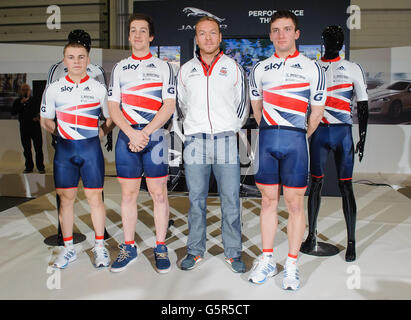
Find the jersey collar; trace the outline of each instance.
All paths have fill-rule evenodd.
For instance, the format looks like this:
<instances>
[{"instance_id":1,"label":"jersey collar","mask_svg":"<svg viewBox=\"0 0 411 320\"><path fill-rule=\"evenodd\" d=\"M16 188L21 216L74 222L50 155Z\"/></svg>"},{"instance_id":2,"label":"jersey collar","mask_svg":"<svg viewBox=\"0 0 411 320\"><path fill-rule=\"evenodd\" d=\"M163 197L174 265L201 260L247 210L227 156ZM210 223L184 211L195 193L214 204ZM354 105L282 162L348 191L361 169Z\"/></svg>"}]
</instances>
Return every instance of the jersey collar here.
<instances>
[{"instance_id":1,"label":"jersey collar","mask_svg":"<svg viewBox=\"0 0 411 320\"><path fill-rule=\"evenodd\" d=\"M152 56L151 52L149 52L146 56L142 57L138 57L133 54L132 55L132 59L137 60L147 60L151 58Z\"/></svg>"},{"instance_id":2,"label":"jersey collar","mask_svg":"<svg viewBox=\"0 0 411 320\"><path fill-rule=\"evenodd\" d=\"M322 56L321 61L326 62L336 62L341 60L341 58L339 55L337 58L331 59L326 59L323 57Z\"/></svg>"},{"instance_id":3,"label":"jersey collar","mask_svg":"<svg viewBox=\"0 0 411 320\"><path fill-rule=\"evenodd\" d=\"M90 78L89 75L86 75L85 77L81 79L79 83L81 83L85 82ZM65 79L69 82L75 84L75 82L68 76L70 75L66 75Z\"/></svg>"},{"instance_id":4,"label":"jersey collar","mask_svg":"<svg viewBox=\"0 0 411 320\"><path fill-rule=\"evenodd\" d=\"M293 54L286 57L285 59L294 58L298 56L299 55L299 51L297 49ZM275 51L274 55L276 58L280 58L281 59L277 54Z\"/></svg>"}]
</instances>

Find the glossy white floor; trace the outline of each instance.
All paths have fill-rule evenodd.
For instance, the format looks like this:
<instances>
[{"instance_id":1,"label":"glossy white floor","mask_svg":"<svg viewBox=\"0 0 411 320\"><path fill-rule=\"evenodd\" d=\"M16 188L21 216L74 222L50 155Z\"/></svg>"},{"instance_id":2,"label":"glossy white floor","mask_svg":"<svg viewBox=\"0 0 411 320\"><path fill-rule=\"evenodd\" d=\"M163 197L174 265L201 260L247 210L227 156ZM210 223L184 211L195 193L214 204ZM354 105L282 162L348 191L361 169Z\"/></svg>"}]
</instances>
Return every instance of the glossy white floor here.
<instances>
[{"instance_id":1,"label":"glossy white floor","mask_svg":"<svg viewBox=\"0 0 411 320\"><path fill-rule=\"evenodd\" d=\"M276 276L263 285L258 286L246 281L253 259L260 254L261 242L259 231L259 199L243 199L243 257L247 265L247 272L241 275L233 273L224 261L221 239L219 199L215 197L209 200L207 253L203 262L195 270L183 271L178 268L179 261L186 255L185 247L188 228L187 222L188 198L177 196L170 197L171 217L176 223L170 228L167 241L173 269L167 274L158 274L155 270L152 250L155 240L152 213L152 203L146 192L139 196L139 220L136 230L136 239L138 246L138 260L123 273L113 274L107 269L95 269L91 262L94 233L91 228L91 220L87 203L81 192L75 206L76 216L75 222L76 230L87 236L86 241L76 245L79 258L64 271L56 271L48 266L54 259L57 248L45 246L43 239L56 233L57 220L55 193L50 193L0 213L0 299L216 299L220 300L243 299L411 299L411 199L389 187L354 184L358 208L357 231L357 261L350 263L345 262L346 229L342 211L340 198L324 197L318 221L319 239L338 246L342 251L336 256L323 258L299 254L299 265L302 282L301 290L294 292L281 290L282 273ZM105 202L107 210L107 231L113 236L107 242L112 259L118 254L117 245L123 241L120 207L120 188L115 178L107 178L105 186ZM282 201L280 205L279 228L275 244L275 256L281 269L288 251L286 230L287 214Z\"/></svg>"}]
</instances>

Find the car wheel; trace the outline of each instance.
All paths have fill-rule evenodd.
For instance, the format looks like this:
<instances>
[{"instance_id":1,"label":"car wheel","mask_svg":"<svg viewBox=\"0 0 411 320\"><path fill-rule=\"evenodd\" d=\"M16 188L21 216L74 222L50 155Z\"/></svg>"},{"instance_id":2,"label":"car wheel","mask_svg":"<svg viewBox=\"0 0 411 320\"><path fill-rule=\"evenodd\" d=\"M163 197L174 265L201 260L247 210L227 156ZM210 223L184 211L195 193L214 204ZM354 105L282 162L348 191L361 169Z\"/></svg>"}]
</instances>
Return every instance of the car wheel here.
<instances>
[{"instance_id":1,"label":"car wheel","mask_svg":"<svg viewBox=\"0 0 411 320\"><path fill-rule=\"evenodd\" d=\"M402 112L402 105L401 101L397 100L395 100L391 105L389 111L389 116L394 119L398 119L400 116Z\"/></svg>"}]
</instances>

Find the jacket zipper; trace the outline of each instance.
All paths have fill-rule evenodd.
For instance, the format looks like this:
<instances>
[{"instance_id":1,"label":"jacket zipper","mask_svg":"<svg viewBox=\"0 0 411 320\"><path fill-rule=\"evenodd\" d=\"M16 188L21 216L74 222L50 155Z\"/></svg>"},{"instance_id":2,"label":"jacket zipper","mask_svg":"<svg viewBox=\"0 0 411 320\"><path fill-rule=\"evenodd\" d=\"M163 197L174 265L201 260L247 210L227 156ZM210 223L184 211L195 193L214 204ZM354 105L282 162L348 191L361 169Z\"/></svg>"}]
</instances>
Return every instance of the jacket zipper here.
<instances>
[{"instance_id":1,"label":"jacket zipper","mask_svg":"<svg viewBox=\"0 0 411 320\"><path fill-rule=\"evenodd\" d=\"M213 138L213 127L211 121L210 115L209 100L209 70L207 70L207 104L208 118L211 130L211 138Z\"/></svg>"}]
</instances>

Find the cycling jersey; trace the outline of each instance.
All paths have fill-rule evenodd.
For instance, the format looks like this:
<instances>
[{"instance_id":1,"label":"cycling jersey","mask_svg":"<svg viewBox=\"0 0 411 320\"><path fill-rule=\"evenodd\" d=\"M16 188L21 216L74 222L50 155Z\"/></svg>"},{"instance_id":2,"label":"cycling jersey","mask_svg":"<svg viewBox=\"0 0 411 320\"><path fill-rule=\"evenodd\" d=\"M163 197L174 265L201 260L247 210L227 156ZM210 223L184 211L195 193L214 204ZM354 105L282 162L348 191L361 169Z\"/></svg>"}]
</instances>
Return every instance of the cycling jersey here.
<instances>
[{"instance_id":1,"label":"cycling jersey","mask_svg":"<svg viewBox=\"0 0 411 320\"><path fill-rule=\"evenodd\" d=\"M356 95L357 101L367 101L368 99L366 81L360 65L338 57L335 59L329 60L322 58L318 63L326 73L327 83L327 99L325 105L324 115L321 122L327 124L347 124L352 125L352 113L351 102L354 91Z\"/></svg>"},{"instance_id":2,"label":"cycling jersey","mask_svg":"<svg viewBox=\"0 0 411 320\"><path fill-rule=\"evenodd\" d=\"M150 122L161 107L164 99L175 99L175 79L172 68L170 64L153 56L150 52L147 56L139 58L133 55L130 57L121 61L114 66L111 76L108 94L108 100L120 103L122 112L130 125L137 124L146 124Z\"/></svg>"},{"instance_id":3,"label":"cycling jersey","mask_svg":"<svg viewBox=\"0 0 411 320\"><path fill-rule=\"evenodd\" d=\"M53 65L49 70L47 80L47 85L67 75L68 74L68 70L66 66L64 65L63 60ZM105 73L103 68L95 64L89 64L87 67L87 73L90 77L96 80L102 84L106 85Z\"/></svg>"},{"instance_id":4,"label":"cycling jersey","mask_svg":"<svg viewBox=\"0 0 411 320\"><path fill-rule=\"evenodd\" d=\"M44 91L41 109L41 117L49 119L57 118L57 127L59 135L64 139L77 140L86 139L98 136L99 132L98 119L102 111L105 118L109 118L107 103L107 92L105 86L88 76L81 80L79 84L74 83L68 75L50 84Z\"/></svg>"},{"instance_id":5,"label":"cycling jersey","mask_svg":"<svg viewBox=\"0 0 411 320\"><path fill-rule=\"evenodd\" d=\"M178 85L177 89L178 95L179 106L184 116L183 125L185 135L200 133L213 134L229 131L238 132L241 128L247 119L249 106L248 100L247 85L243 69L231 58L227 56L221 51L216 57L210 66L203 62L199 54L181 67L177 79Z\"/></svg>"},{"instance_id":6,"label":"cycling jersey","mask_svg":"<svg viewBox=\"0 0 411 320\"><path fill-rule=\"evenodd\" d=\"M305 131L307 124L307 108L309 104L313 107L325 105L326 96L326 83L325 76L323 71L317 62L313 61L296 51L294 54L285 58L281 58L276 54L265 60L259 62L254 66L250 75L250 96L251 100L263 100L263 107L260 128L272 126L279 126L297 129Z\"/></svg>"}]
</instances>

